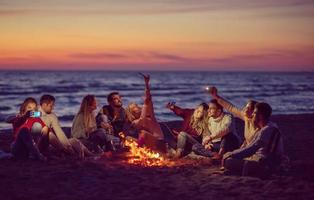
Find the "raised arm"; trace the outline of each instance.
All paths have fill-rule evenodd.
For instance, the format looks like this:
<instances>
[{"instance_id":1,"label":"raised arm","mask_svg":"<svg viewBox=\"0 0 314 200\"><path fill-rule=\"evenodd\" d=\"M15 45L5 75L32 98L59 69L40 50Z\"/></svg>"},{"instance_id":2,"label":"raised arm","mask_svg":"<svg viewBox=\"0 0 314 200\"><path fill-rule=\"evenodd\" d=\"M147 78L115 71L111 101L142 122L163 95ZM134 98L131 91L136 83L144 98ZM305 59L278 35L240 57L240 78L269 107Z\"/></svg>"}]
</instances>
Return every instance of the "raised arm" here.
<instances>
[{"instance_id":1,"label":"raised arm","mask_svg":"<svg viewBox=\"0 0 314 200\"><path fill-rule=\"evenodd\" d=\"M241 119L244 120L244 114L241 109L238 108L228 101L218 95L218 91L216 87L210 87L208 90L210 95L215 99L219 102L218 103L230 113L236 117Z\"/></svg>"},{"instance_id":2,"label":"raised arm","mask_svg":"<svg viewBox=\"0 0 314 200\"><path fill-rule=\"evenodd\" d=\"M145 86L145 96L144 103L141 115L141 118L145 118L148 117L152 118L154 117L154 113L152 99L150 91L149 80L150 82L150 75L146 75L141 73L139 74L144 78Z\"/></svg>"},{"instance_id":3,"label":"raised arm","mask_svg":"<svg viewBox=\"0 0 314 200\"><path fill-rule=\"evenodd\" d=\"M194 112L194 109L185 109L175 105L175 104L170 102L166 105L166 109L167 108L174 112L175 115L176 113L176 115L181 117L184 118Z\"/></svg>"},{"instance_id":4,"label":"raised arm","mask_svg":"<svg viewBox=\"0 0 314 200\"><path fill-rule=\"evenodd\" d=\"M152 101L150 90L149 82L150 80L150 75L147 74L147 75L140 73L143 77L144 78L145 86L145 98L144 103L147 104L151 101Z\"/></svg>"}]
</instances>

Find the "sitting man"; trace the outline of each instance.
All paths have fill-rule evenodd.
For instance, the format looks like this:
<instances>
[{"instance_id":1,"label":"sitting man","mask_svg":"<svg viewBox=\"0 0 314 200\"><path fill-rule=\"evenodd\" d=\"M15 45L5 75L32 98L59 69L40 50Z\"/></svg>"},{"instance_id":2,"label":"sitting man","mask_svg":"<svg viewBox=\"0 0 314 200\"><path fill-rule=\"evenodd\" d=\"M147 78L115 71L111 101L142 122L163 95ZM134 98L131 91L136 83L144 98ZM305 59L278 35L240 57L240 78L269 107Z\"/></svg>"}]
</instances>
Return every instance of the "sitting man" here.
<instances>
[{"instance_id":1,"label":"sitting man","mask_svg":"<svg viewBox=\"0 0 314 200\"><path fill-rule=\"evenodd\" d=\"M43 120L48 127L53 131L53 133L49 135L49 139L52 144L59 149L65 152L72 153L73 153L73 151L72 147L67 138L60 125L57 117L52 111L54 107L55 102L55 98L52 96L47 94L40 97L40 105L38 110L41 112L41 120Z\"/></svg>"},{"instance_id":2,"label":"sitting man","mask_svg":"<svg viewBox=\"0 0 314 200\"><path fill-rule=\"evenodd\" d=\"M254 126L252 115L254 110L254 108L257 102L253 100L249 100L246 104L242 109L238 108L220 96L218 95L218 91L216 87L209 87L208 90L212 97L217 100L218 103L225 109L235 117L236 117L244 121L244 141L241 147L243 147L247 146L251 142L254 135L258 130L258 128Z\"/></svg>"},{"instance_id":3,"label":"sitting man","mask_svg":"<svg viewBox=\"0 0 314 200\"><path fill-rule=\"evenodd\" d=\"M96 117L97 127L99 128L103 128L107 130L112 130L114 136L119 137L119 132L124 132L128 124L127 122L127 118L125 110L122 106L122 102L120 94L117 92L113 92L108 95L107 99L108 105L103 106ZM112 127L109 126L110 123Z\"/></svg>"},{"instance_id":4,"label":"sitting man","mask_svg":"<svg viewBox=\"0 0 314 200\"><path fill-rule=\"evenodd\" d=\"M63 152L73 156L76 156L82 159L85 157L90 156L94 156L94 154L89 151L80 141L74 138L70 138L68 139L61 127L57 116L52 112L54 108L55 101L55 97L47 94L43 95L40 99L40 105L39 110L41 113L41 120L48 126L51 131L49 134L49 143L53 145L55 147Z\"/></svg>"},{"instance_id":5,"label":"sitting man","mask_svg":"<svg viewBox=\"0 0 314 200\"><path fill-rule=\"evenodd\" d=\"M208 126L209 134L203 138L202 145L196 144L193 147L193 151L197 154L209 157L215 155L215 158L218 159L222 158L223 154L227 152L232 151L239 147L239 140L236 134L236 131L234 126L233 119L231 115L223 112L223 108L218 102L214 99L210 101L208 111ZM216 155L212 152L218 152L218 155Z\"/></svg>"},{"instance_id":6,"label":"sitting man","mask_svg":"<svg viewBox=\"0 0 314 200\"><path fill-rule=\"evenodd\" d=\"M224 155L223 162L224 167L226 171L225 172L229 174L234 174L255 176L262 177L267 174L268 174L266 169L273 169L280 164L281 157L283 156L283 143L281 134L276 124L270 122L270 118L272 111L272 109L269 104L261 102L263 103L257 103L254 110L253 115L254 124L260 129L254 136L251 143L246 147L235 150Z\"/></svg>"}]
</instances>

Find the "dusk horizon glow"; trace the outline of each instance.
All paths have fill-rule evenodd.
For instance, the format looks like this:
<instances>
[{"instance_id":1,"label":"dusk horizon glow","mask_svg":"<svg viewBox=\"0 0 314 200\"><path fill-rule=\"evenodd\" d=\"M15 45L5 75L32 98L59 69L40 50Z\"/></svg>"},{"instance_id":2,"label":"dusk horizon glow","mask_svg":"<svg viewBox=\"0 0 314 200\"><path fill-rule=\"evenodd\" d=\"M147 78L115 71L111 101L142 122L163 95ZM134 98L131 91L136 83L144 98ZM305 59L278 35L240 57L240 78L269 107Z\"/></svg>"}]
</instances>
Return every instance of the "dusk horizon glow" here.
<instances>
[{"instance_id":1,"label":"dusk horizon glow","mask_svg":"<svg viewBox=\"0 0 314 200\"><path fill-rule=\"evenodd\" d=\"M226 0L214 1L195 0L187 1L176 0L172 1L130 1L124 0L117 2L112 0L102 1L91 0L87 3L82 0L71 0L67 1L57 0L50 2L3 0L0 4L0 21L1 25L0 50L0 70L161 70L170 70L233 71L314 71L314 28L313 24L314 14L314 2L309 0L287 0L275 2L267 0L261 2L256 0L237 0L230 2Z\"/></svg>"}]
</instances>

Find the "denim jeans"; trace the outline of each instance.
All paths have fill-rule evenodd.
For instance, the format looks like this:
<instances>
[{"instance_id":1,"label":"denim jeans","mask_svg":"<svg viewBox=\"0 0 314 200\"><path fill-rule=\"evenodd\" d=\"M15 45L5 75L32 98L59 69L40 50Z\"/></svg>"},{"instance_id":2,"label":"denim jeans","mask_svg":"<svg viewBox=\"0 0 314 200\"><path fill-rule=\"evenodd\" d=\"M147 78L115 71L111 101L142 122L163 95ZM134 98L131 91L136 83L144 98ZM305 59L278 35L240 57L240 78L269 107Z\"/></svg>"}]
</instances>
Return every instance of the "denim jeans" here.
<instances>
[{"instance_id":1,"label":"denim jeans","mask_svg":"<svg viewBox=\"0 0 314 200\"><path fill-rule=\"evenodd\" d=\"M16 158L25 159L29 158L30 155L34 156L36 159L40 159L41 155L42 156L40 152L32 134L27 128L22 128L18 134L16 141L12 143L11 148L12 153Z\"/></svg>"},{"instance_id":2,"label":"denim jeans","mask_svg":"<svg viewBox=\"0 0 314 200\"><path fill-rule=\"evenodd\" d=\"M228 134L223 137L222 136L221 142L218 142L212 143L213 146L211 150L205 148L203 145L199 144L194 144L192 148L192 151L197 154L200 155L208 157L212 157L213 156L213 152L219 152L222 148L223 152L221 153L224 153L235 150L236 149L239 147L239 142L237 137L232 133L228 133Z\"/></svg>"},{"instance_id":3,"label":"denim jeans","mask_svg":"<svg viewBox=\"0 0 314 200\"><path fill-rule=\"evenodd\" d=\"M162 131L164 135L164 142L168 144L168 146L172 148L172 149L176 149L177 148L177 144L176 139L171 130L166 123L159 123Z\"/></svg>"},{"instance_id":4,"label":"denim jeans","mask_svg":"<svg viewBox=\"0 0 314 200\"><path fill-rule=\"evenodd\" d=\"M88 139L92 144L94 146L93 149L96 149L97 146L99 146L102 148L106 148L106 150L114 150L116 146L118 146L120 143L120 139L117 137L113 135L106 133L108 132L104 129L100 128L90 134L90 136Z\"/></svg>"},{"instance_id":5,"label":"denim jeans","mask_svg":"<svg viewBox=\"0 0 314 200\"><path fill-rule=\"evenodd\" d=\"M193 146L197 144L201 145L200 142L200 138L195 138L189 134L185 132L180 132L177 139L177 149L181 149L184 150L187 146L189 144Z\"/></svg>"}]
</instances>

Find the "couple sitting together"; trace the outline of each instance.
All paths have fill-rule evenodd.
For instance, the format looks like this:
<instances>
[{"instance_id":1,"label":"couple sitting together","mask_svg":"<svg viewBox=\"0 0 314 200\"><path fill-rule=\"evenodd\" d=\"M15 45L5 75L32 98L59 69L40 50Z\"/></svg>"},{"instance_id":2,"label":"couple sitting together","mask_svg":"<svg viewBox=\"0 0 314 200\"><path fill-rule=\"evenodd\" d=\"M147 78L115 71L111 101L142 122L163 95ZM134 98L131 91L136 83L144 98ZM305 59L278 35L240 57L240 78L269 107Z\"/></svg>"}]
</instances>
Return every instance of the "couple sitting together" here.
<instances>
[{"instance_id":1,"label":"couple sitting together","mask_svg":"<svg viewBox=\"0 0 314 200\"><path fill-rule=\"evenodd\" d=\"M222 160L223 165L226 170L241 172L247 170L248 166L265 164L272 165L283 155L282 138L277 126L269 121L272 110L268 103L249 101L243 109L239 109L218 95L217 89L213 87L209 91L213 98L208 104L202 103L194 109L184 109L177 106L173 103L168 103L167 107L177 115L183 118L183 123L181 129L171 129L164 123L159 123L155 116L149 82L151 76L142 74L145 85L145 94L144 103L142 107L135 103L130 103L124 110L119 92L114 92L108 95L107 100L109 105L103 106L97 116L93 115L97 107L97 102L94 95L88 95L84 97L79 111L74 118L71 130L71 138L66 137L60 126L56 115L52 112L56 98L50 95L43 95L40 100L40 105L38 109L42 114L40 118L31 117L33 111L37 111L37 101L32 98L27 98L21 106L19 114L7 121L13 123L14 139L12 146L12 153L17 157L26 157L30 155L42 160L47 159L42 154L50 143L64 154L75 155L82 158L99 154L104 150L114 150L119 147L121 134L137 138L138 145L148 147L165 155L172 149L172 156L179 158L192 151L196 154ZM244 121L244 141L240 147L239 138L236 132L232 115ZM230 114L224 113L225 108Z\"/></svg>"}]
</instances>

